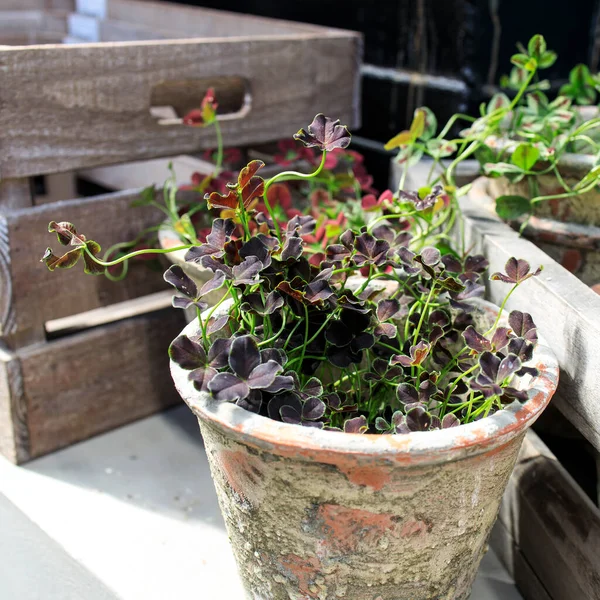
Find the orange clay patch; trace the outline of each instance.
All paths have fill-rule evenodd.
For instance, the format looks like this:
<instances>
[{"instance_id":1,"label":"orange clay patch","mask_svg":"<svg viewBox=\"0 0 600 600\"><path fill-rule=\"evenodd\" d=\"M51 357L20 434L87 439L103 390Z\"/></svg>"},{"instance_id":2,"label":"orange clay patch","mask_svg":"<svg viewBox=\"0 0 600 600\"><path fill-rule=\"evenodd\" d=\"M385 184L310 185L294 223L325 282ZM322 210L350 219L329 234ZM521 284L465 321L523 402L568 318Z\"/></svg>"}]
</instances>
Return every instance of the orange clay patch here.
<instances>
[{"instance_id":1,"label":"orange clay patch","mask_svg":"<svg viewBox=\"0 0 600 600\"><path fill-rule=\"evenodd\" d=\"M235 451L223 449L216 454L216 461L233 491L241 498L250 501L254 497L253 490L256 486L259 486L262 478L259 467L261 462L242 451Z\"/></svg>"},{"instance_id":2,"label":"orange clay patch","mask_svg":"<svg viewBox=\"0 0 600 600\"><path fill-rule=\"evenodd\" d=\"M314 585L314 581L321 571L321 564L316 557L312 557L305 559L295 554L287 554L279 560L283 572L289 577L290 575L297 581L298 591L305 595L304 600L318 598L317 593L310 591L309 586Z\"/></svg>"}]
</instances>

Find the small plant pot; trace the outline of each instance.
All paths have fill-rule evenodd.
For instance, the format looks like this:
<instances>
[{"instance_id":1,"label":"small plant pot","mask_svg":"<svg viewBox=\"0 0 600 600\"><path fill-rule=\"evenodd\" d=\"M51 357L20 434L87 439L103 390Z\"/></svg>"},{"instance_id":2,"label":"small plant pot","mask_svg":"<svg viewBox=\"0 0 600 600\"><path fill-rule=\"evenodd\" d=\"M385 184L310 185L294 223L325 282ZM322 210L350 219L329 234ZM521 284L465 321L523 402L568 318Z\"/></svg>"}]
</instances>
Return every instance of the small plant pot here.
<instances>
[{"instance_id":1,"label":"small plant pot","mask_svg":"<svg viewBox=\"0 0 600 600\"><path fill-rule=\"evenodd\" d=\"M208 281L213 278L214 273L197 263L184 261L187 250L179 250L165 254L165 255L170 262L181 266L185 273L195 282L199 289ZM183 245L183 243L176 231L170 226L168 222L164 222L162 227L158 230L158 238L161 249L167 249ZM226 290L222 289L218 289L205 295L202 300L212 306L218 302L223 296ZM189 308L184 311L188 322L193 321L197 316L195 308Z\"/></svg>"},{"instance_id":2,"label":"small plant pot","mask_svg":"<svg viewBox=\"0 0 600 600\"><path fill-rule=\"evenodd\" d=\"M186 372L172 362L171 370L178 391L197 416L221 508L248 600L465 600L469 594L505 489L525 433L549 402L558 382L558 365L551 351L540 342L533 357L541 374L532 381L529 401L515 404L481 421L444 430L397 435L344 434L277 422L246 411L236 405L216 402L209 395L195 390ZM197 323L190 323L184 331L189 337L198 333ZM485 311L497 314L497 309L486 303Z\"/></svg>"},{"instance_id":3,"label":"small plant pot","mask_svg":"<svg viewBox=\"0 0 600 600\"><path fill-rule=\"evenodd\" d=\"M552 217L537 215L552 212L551 201L536 204L536 216L530 217L522 235L531 240L552 258L588 285L600 283L600 226L568 221L575 213L583 220L583 211L587 210L588 219L595 218L600 225L600 192L590 192L573 201L571 205L566 205ZM524 190L517 189L522 184L510 184L502 179L490 179L482 178L472 188L468 196L476 202L490 206L492 210L496 199L502 194L527 194ZM556 193L548 187L539 193ZM519 229L521 222L510 223L515 229ZM577 206L577 212L570 212L569 206Z\"/></svg>"}]
</instances>

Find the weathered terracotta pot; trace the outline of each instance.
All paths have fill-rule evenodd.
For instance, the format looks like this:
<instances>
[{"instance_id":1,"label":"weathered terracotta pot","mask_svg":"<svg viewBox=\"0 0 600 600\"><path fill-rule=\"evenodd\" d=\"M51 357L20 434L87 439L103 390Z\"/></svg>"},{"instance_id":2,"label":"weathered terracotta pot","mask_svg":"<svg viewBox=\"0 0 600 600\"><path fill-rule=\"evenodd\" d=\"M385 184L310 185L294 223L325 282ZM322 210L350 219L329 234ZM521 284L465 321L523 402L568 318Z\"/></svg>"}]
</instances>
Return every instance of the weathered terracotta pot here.
<instances>
[{"instance_id":1,"label":"weathered terracotta pot","mask_svg":"<svg viewBox=\"0 0 600 600\"><path fill-rule=\"evenodd\" d=\"M178 391L198 418L218 496L248 600L463 600L469 597L471 586L524 435L548 403L558 383L558 366L550 350L540 343L534 357L541 374L532 381L530 399L524 404L515 403L486 419L447 430L394 436L345 434L281 423L248 412L234 405L214 402L208 394L196 392L183 369L172 363L171 370ZM191 322L183 333L196 335L197 325Z\"/></svg>"}]
</instances>

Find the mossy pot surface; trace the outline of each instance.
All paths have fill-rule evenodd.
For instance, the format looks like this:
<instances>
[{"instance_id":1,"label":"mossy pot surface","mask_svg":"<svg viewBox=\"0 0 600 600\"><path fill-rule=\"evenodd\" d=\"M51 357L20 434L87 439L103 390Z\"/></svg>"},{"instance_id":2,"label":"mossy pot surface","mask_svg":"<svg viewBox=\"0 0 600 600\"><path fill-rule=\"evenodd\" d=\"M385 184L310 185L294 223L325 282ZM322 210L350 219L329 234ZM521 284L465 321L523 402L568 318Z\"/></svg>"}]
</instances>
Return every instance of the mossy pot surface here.
<instances>
[{"instance_id":1,"label":"mossy pot surface","mask_svg":"<svg viewBox=\"0 0 600 600\"><path fill-rule=\"evenodd\" d=\"M221 508L248 600L467 600L502 497L526 431L548 404L558 382L558 365L551 351L540 341L533 359L541 374L529 382L529 401L513 404L481 421L444 430L397 435L346 434L282 423L246 411L236 405L216 402L208 394L197 392L188 378L188 373L172 362L171 371L178 391L197 416ZM198 323L189 323L183 334L197 335ZM497 309L485 303L485 310L492 315Z\"/></svg>"}]
</instances>

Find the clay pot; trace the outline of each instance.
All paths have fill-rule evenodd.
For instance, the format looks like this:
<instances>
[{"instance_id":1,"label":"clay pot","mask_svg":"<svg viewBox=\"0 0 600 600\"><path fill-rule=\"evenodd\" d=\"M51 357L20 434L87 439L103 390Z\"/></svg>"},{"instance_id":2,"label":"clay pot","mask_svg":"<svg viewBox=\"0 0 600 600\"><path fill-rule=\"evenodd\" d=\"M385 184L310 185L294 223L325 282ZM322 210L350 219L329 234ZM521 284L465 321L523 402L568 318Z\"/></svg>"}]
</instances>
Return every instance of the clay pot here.
<instances>
[{"instance_id":1,"label":"clay pot","mask_svg":"<svg viewBox=\"0 0 600 600\"><path fill-rule=\"evenodd\" d=\"M531 381L530 399L524 404L516 403L478 422L440 431L411 433L407 435L363 435L332 432L281 423L254 414L232 404L214 402L208 394L196 391L183 370L174 363L170 365L176 388L198 418L219 501L248 600L465 600L468 596L504 491L526 431L547 405L558 383L558 364L549 349L540 342L533 358L541 374ZM183 333L197 335L197 323L190 323Z\"/></svg>"},{"instance_id":2,"label":"clay pot","mask_svg":"<svg viewBox=\"0 0 600 600\"><path fill-rule=\"evenodd\" d=\"M584 208L589 218L597 218L600 225L600 193L590 192L577 200L578 210L570 213L565 206L566 213L559 213L553 218L542 216L532 216L523 232L524 236L532 241L552 258L588 285L596 284L600 279L600 226L580 224L566 221L566 215L581 215ZM474 184L469 193L469 198L478 203L484 205L494 211L495 199L501 195L516 193L520 195L528 195L524 190L517 189L518 184L513 185L498 179L479 178ZM552 205L544 202L536 205L536 213L552 211ZM521 222L511 224L518 230ZM552 193L545 189L541 193ZM594 210L598 213L593 217Z\"/></svg>"}]
</instances>

